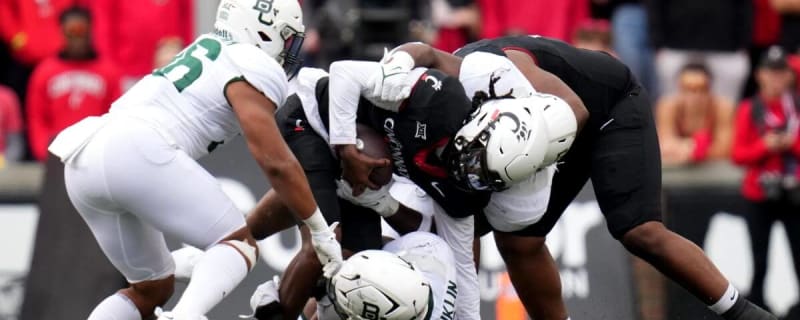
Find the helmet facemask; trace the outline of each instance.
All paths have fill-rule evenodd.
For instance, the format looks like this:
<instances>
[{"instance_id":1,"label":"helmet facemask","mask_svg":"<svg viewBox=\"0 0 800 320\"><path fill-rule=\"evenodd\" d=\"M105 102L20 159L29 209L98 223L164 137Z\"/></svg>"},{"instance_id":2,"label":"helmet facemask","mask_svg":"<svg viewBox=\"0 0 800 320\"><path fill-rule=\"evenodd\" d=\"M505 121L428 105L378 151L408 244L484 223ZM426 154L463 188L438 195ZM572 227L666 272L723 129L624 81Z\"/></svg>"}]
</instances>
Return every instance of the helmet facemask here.
<instances>
[{"instance_id":1,"label":"helmet facemask","mask_svg":"<svg viewBox=\"0 0 800 320\"><path fill-rule=\"evenodd\" d=\"M508 188L507 184L503 180L497 172L490 170L487 161L487 147L493 126L489 125L484 129L471 141L466 141L463 136L457 137L453 143L454 150L449 154L448 161L449 175L451 179L459 189L466 192L489 191L501 191Z\"/></svg>"},{"instance_id":2,"label":"helmet facemask","mask_svg":"<svg viewBox=\"0 0 800 320\"><path fill-rule=\"evenodd\" d=\"M275 59L280 64L281 64L286 74L289 79L293 78L299 70L302 65L303 60L300 57L300 51L305 37L305 33L294 29L287 25L280 29L280 40L283 45L283 48ZM262 41L267 42L273 41L265 32L259 32L259 35Z\"/></svg>"}]
</instances>

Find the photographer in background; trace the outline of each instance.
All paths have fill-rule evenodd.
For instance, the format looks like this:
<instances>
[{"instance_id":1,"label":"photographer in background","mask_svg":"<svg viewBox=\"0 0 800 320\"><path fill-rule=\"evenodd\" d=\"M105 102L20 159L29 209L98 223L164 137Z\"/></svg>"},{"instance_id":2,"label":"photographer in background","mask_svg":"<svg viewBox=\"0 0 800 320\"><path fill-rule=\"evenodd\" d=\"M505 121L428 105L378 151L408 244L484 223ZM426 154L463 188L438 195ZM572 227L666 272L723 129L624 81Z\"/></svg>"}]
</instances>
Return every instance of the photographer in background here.
<instances>
[{"instance_id":1,"label":"photographer in background","mask_svg":"<svg viewBox=\"0 0 800 320\"><path fill-rule=\"evenodd\" d=\"M800 124L800 99L792 92L794 75L788 64L786 53L780 48L775 46L768 49L758 64L756 79L759 89L758 93L750 99L743 101L737 112L732 155L734 162L747 168L742 188L743 196L753 204L747 216L754 262L754 271L749 300L768 310L764 303L763 290L767 264L767 257L771 229L774 222L780 220L785 226L792 252L796 274L800 277L800 187L797 182L800 175L800 141L798 131Z\"/></svg>"}]
</instances>

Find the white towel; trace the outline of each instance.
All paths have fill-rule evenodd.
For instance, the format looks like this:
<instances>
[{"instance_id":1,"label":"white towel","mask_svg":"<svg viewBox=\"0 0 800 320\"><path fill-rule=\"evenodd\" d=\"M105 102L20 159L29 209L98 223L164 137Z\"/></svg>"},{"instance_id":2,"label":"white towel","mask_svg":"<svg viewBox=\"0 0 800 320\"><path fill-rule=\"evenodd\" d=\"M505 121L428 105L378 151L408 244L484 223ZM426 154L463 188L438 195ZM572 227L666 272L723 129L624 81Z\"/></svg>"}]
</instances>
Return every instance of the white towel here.
<instances>
[{"instance_id":1,"label":"white towel","mask_svg":"<svg viewBox=\"0 0 800 320\"><path fill-rule=\"evenodd\" d=\"M48 148L49 151L60 158L62 162L66 164L70 163L89 142L94 135L110 121L108 114L100 117L94 116L86 118L60 132Z\"/></svg>"}]
</instances>

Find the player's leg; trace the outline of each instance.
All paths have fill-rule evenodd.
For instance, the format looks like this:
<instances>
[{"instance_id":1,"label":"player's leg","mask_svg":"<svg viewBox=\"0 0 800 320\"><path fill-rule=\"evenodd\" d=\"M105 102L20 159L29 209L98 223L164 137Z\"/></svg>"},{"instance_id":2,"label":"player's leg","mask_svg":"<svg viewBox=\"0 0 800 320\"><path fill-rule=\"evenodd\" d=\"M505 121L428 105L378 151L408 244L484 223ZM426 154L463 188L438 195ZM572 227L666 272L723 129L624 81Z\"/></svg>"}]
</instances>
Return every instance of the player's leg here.
<instances>
[{"instance_id":1,"label":"player's leg","mask_svg":"<svg viewBox=\"0 0 800 320\"><path fill-rule=\"evenodd\" d=\"M567 318L568 314L561 292L561 284L558 268L545 243L545 235L552 229L563 212L584 186L589 177L588 147L591 142L590 136L583 136L574 142L572 149L565 155L563 162L554 177L546 213L538 222L522 230L514 232L494 232L496 244L505 262L512 283L528 313L535 319L547 319L562 320Z\"/></svg>"},{"instance_id":2,"label":"player's leg","mask_svg":"<svg viewBox=\"0 0 800 320\"><path fill-rule=\"evenodd\" d=\"M237 286L256 262L257 252L255 241L245 223L244 217L222 190L217 180L186 154L164 142L158 134L145 126L134 124L118 129L117 142L128 138L129 144L107 144L104 161L109 193L114 202L146 223L191 245L206 250L195 266L192 275L192 279L172 312L180 318L198 318L205 314Z\"/></svg>"},{"instance_id":3,"label":"player's leg","mask_svg":"<svg viewBox=\"0 0 800 320\"><path fill-rule=\"evenodd\" d=\"M128 288L123 289L105 299L93 310L88 319L93 320L116 319L146 319L152 315L157 306L162 306L172 296L174 285L174 277L172 276L173 264L162 235L159 231L143 223L131 214L119 214L88 209L84 206L77 206L99 243L101 248L115 267L124 275L130 284Z\"/></svg>"},{"instance_id":4,"label":"player's leg","mask_svg":"<svg viewBox=\"0 0 800 320\"><path fill-rule=\"evenodd\" d=\"M65 165L65 182L68 195L71 201L84 220L95 237L101 249L111 262L131 284L128 288L121 290L102 301L88 317L92 320L101 320L110 319L123 320L146 319L153 315L155 307L162 305L169 299L173 292L174 280L172 276L174 265L167 249L162 233L116 205L108 193L104 171L103 154L108 132L101 132L96 137L77 158L74 163Z\"/></svg>"},{"instance_id":5,"label":"player's leg","mask_svg":"<svg viewBox=\"0 0 800 320\"><path fill-rule=\"evenodd\" d=\"M661 177L660 157L655 127L647 95L644 91L637 88L610 110L609 122L599 133L592 156L593 163L592 180L600 207L606 217L609 229L614 237L620 240L628 250L651 264L668 277L682 286L726 319L773 319L769 314L739 297L738 293L698 246L666 228L661 221L660 205Z\"/></svg>"}]
</instances>

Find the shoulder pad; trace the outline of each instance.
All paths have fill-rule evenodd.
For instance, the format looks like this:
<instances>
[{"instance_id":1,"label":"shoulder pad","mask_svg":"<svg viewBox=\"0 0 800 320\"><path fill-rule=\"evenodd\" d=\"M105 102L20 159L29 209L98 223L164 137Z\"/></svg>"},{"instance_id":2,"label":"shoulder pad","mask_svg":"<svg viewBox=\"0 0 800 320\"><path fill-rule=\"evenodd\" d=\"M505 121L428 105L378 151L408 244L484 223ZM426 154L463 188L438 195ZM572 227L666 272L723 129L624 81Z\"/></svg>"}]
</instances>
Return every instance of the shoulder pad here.
<instances>
[{"instance_id":1,"label":"shoulder pad","mask_svg":"<svg viewBox=\"0 0 800 320\"><path fill-rule=\"evenodd\" d=\"M527 97L536 92L536 91L527 79L514 65L512 61L505 57L495 54L484 52L474 52L465 56L461 64L459 78L463 85L467 96L471 98L479 91L483 91L489 94L489 86L492 78L499 78L495 84L494 89L497 95L503 95L511 92L514 97L518 98Z\"/></svg>"},{"instance_id":2,"label":"shoulder pad","mask_svg":"<svg viewBox=\"0 0 800 320\"><path fill-rule=\"evenodd\" d=\"M288 91L290 95L293 94L297 94L301 101L305 105L311 103L316 104L316 87L319 80L329 75L324 69L303 67L305 68L300 69L296 77L289 81Z\"/></svg>"},{"instance_id":3,"label":"shoulder pad","mask_svg":"<svg viewBox=\"0 0 800 320\"><path fill-rule=\"evenodd\" d=\"M230 59L234 66L238 68L238 72L243 76L245 80L271 100L278 106L284 103L287 96L288 87L287 78L281 66L271 57L256 47L249 44L238 43L230 45L226 48Z\"/></svg>"}]
</instances>

